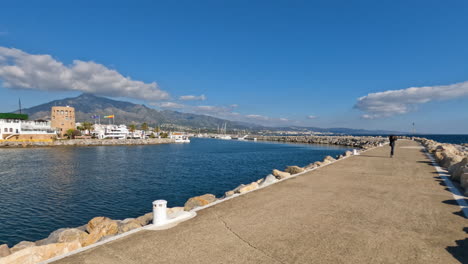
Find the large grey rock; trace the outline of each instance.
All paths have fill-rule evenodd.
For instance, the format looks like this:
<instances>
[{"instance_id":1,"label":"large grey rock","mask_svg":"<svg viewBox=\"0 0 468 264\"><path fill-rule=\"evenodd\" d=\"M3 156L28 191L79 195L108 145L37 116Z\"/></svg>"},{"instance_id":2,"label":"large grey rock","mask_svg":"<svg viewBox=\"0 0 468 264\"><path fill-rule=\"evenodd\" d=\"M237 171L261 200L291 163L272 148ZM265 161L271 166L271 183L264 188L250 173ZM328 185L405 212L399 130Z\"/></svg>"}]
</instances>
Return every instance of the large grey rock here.
<instances>
[{"instance_id":1,"label":"large grey rock","mask_svg":"<svg viewBox=\"0 0 468 264\"><path fill-rule=\"evenodd\" d=\"M11 254L11 252L7 244L1 244L0 247L0 258L7 256Z\"/></svg>"},{"instance_id":2,"label":"large grey rock","mask_svg":"<svg viewBox=\"0 0 468 264\"><path fill-rule=\"evenodd\" d=\"M291 174L292 175L300 173L306 171L302 168L297 166L288 166L285 170L285 172L287 172Z\"/></svg>"},{"instance_id":3,"label":"large grey rock","mask_svg":"<svg viewBox=\"0 0 468 264\"><path fill-rule=\"evenodd\" d=\"M460 162L450 166L448 170L451 175L451 179L456 181L460 181L460 178L463 173L464 169L468 164L468 157L464 157Z\"/></svg>"},{"instance_id":4,"label":"large grey rock","mask_svg":"<svg viewBox=\"0 0 468 264\"><path fill-rule=\"evenodd\" d=\"M462 173L463 172L460 176L460 182L461 186L465 189L465 195L467 195L468 193L468 166L464 166Z\"/></svg>"},{"instance_id":5,"label":"large grey rock","mask_svg":"<svg viewBox=\"0 0 468 264\"><path fill-rule=\"evenodd\" d=\"M203 195L190 198L186 203L185 202L184 209L185 211L189 211L197 207L204 206L215 201L216 201L216 197L212 194L207 194Z\"/></svg>"},{"instance_id":6,"label":"large grey rock","mask_svg":"<svg viewBox=\"0 0 468 264\"><path fill-rule=\"evenodd\" d=\"M262 187L267 186L274 183L278 181L278 179L274 176L271 174L268 175L264 178L262 180L259 184L259 187Z\"/></svg>"},{"instance_id":7,"label":"large grey rock","mask_svg":"<svg viewBox=\"0 0 468 264\"><path fill-rule=\"evenodd\" d=\"M444 152L442 153L443 159L440 163L440 165L446 168L450 168L453 165L462 161L463 157L459 155L447 152Z\"/></svg>"},{"instance_id":8,"label":"large grey rock","mask_svg":"<svg viewBox=\"0 0 468 264\"><path fill-rule=\"evenodd\" d=\"M29 247L33 247L37 245L36 244L35 242L25 241L21 241L10 249L10 250L12 254L16 252L24 249Z\"/></svg>"}]
</instances>

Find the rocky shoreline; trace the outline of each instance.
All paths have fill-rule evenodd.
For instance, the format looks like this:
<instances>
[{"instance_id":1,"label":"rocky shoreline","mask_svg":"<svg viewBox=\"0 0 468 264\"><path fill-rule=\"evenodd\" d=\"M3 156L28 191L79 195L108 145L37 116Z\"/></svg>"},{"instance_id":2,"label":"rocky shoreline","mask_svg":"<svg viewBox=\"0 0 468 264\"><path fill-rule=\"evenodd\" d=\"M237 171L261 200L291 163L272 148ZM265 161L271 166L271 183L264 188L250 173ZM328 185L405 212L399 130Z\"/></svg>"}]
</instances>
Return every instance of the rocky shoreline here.
<instances>
[{"instance_id":1,"label":"rocky shoreline","mask_svg":"<svg viewBox=\"0 0 468 264\"><path fill-rule=\"evenodd\" d=\"M109 218L100 216L92 219L85 225L74 228L62 228L53 232L46 238L35 242L23 241L10 248L6 244L0 245L0 264L21 263L35 263L49 259L101 241L104 241L114 236L151 224L153 216L152 211L142 216L120 220L113 220ZM242 184L232 190L227 191L224 196L218 198L211 194L205 194L188 199L183 207L168 208L166 213L169 217L182 211L198 210L202 207L273 184L277 182L324 166L353 155L352 151L348 151L336 157L327 156L321 161L317 161L303 167L295 166L288 166L282 171L274 168L271 173L265 177L248 184ZM423 138L413 138L424 146L428 152L433 154L439 164L447 169L451 175L452 180L460 182L465 191L465 195L468 195L468 145L462 145L444 144ZM260 140L321 144L332 144L356 147L368 149L387 142L387 138L379 137L326 137L320 140L315 137L262 137Z\"/></svg>"},{"instance_id":2,"label":"rocky shoreline","mask_svg":"<svg viewBox=\"0 0 468 264\"><path fill-rule=\"evenodd\" d=\"M384 137L360 136L259 136L256 140L263 141L283 142L294 143L322 144L340 145L345 146L350 146L356 148L361 148L365 149L377 146L380 144L388 142L388 138Z\"/></svg>"},{"instance_id":3,"label":"rocky shoreline","mask_svg":"<svg viewBox=\"0 0 468 264\"><path fill-rule=\"evenodd\" d=\"M31 147L44 147L67 146L100 146L123 145L147 145L158 144L175 143L175 139L163 138L155 138L153 139L80 139L60 140L56 140L48 142L26 141L0 141L0 148L8 148Z\"/></svg>"},{"instance_id":4,"label":"rocky shoreline","mask_svg":"<svg viewBox=\"0 0 468 264\"><path fill-rule=\"evenodd\" d=\"M73 228L62 228L53 232L46 238L34 242L28 241L21 241L10 249L7 244L0 245L0 264L25 263L37 263L78 249L99 242L135 229L143 227L152 223L154 213L150 212L144 215L134 218L129 218L122 220L113 220L109 218L101 216L93 218L85 225ZM331 163L339 159L343 159L352 155L352 151L348 151L334 158L330 156L325 157L323 161L318 161L310 164L304 167L293 166L289 166L283 171L275 169L267 176L249 184L242 184L232 190L225 192L225 195L219 198L212 194L206 194L188 199L183 207L175 207L167 209L167 214L169 218L173 215L183 211L197 210L201 207L260 188L262 188L300 173L306 172Z\"/></svg>"},{"instance_id":5,"label":"rocky shoreline","mask_svg":"<svg viewBox=\"0 0 468 264\"><path fill-rule=\"evenodd\" d=\"M468 197L468 144L463 144L459 145L455 144L440 143L433 140L428 139L424 138L415 138L415 140L421 143L425 147L428 152L432 154L439 165L447 170L450 175L451 180L459 183L464 190L464 195Z\"/></svg>"}]
</instances>

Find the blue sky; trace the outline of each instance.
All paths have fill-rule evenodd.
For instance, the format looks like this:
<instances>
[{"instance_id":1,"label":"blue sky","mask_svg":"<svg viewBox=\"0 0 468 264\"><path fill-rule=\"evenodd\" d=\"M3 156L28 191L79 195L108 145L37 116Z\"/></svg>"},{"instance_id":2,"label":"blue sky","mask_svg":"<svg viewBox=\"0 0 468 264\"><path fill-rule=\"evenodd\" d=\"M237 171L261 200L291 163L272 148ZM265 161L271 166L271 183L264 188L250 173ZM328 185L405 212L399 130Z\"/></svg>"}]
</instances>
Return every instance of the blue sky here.
<instances>
[{"instance_id":1,"label":"blue sky","mask_svg":"<svg viewBox=\"0 0 468 264\"><path fill-rule=\"evenodd\" d=\"M0 14L0 111L14 111L20 96L25 107L79 94L84 91L143 104L156 108L192 112L269 125L294 125L328 127L343 127L408 131L414 121L418 131L433 133L468 133L468 42L468 2L464 1L188 1L98 1L82 1L75 3L68 1L12 1L2 4Z\"/></svg>"}]
</instances>

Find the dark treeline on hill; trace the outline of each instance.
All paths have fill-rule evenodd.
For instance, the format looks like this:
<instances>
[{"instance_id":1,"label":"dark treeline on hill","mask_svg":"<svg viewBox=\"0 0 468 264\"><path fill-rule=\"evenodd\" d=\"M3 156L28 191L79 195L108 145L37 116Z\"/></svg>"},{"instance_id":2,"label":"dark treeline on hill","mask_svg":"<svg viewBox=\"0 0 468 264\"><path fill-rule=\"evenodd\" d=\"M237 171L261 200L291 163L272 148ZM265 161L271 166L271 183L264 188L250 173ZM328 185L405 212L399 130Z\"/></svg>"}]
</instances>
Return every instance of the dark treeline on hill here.
<instances>
[{"instance_id":1,"label":"dark treeline on hill","mask_svg":"<svg viewBox=\"0 0 468 264\"><path fill-rule=\"evenodd\" d=\"M49 119L51 106L70 106L75 108L76 122L90 122L94 123L93 115L101 115L101 124L109 122L102 117L106 115L115 115L115 124L139 124L146 123L151 126L158 126L177 129L181 128L201 129L205 131L215 132L218 127L222 127L226 122L228 132L232 132L236 130L246 130L251 132L262 131L272 132L277 131L297 131L298 133L310 131L336 133L336 134L371 135L398 133L394 131L383 131L342 128L297 127L267 127L250 123L231 121L205 115L196 114L167 110L155 110L144 105L121 101L114 100L89 94L83 94L76 97L57 100L22 110L22 113L29 115L29 119Z\"/></svg>"}]
</instances>

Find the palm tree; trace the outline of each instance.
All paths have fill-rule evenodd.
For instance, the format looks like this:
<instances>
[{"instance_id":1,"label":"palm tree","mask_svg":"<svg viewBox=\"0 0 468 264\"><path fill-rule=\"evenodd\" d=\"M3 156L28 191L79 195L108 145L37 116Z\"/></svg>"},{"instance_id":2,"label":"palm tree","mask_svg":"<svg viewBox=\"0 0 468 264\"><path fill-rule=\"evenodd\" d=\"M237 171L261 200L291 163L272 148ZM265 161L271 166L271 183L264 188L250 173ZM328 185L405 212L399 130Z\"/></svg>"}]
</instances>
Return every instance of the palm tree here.
<instances>
[{"instance_id":1,"label":"palm tree","mask_svg":"<svg viewBox=\"0 0 468 264\"><path fill-rule=\"evenodd\" d=\"M132 124L128 126L130 132L135 132L136 128L136 125Z\"/></svg>"},{"instance_id":2,"label":"palm tree","mask_svg":"<svg viewBox=\"0 0 468 264\"><path fill-rule=\"evenodd\" d=\"M147 131L148 129L148 125L146 122L141 125L141 129L144 131Z\"/></svg>"},{"instance_id":3,"label":"palm tree","mask_svg":"<svg viewBox=\"0 0 468 264\"><path fill-rule=\"evenodd\" d=\"M82 125L83 130L89 131L88 132L88 133L92 131L91 130L93 129L93 124L89 122L83 122Z\"/></svg>"}]
</instances>

